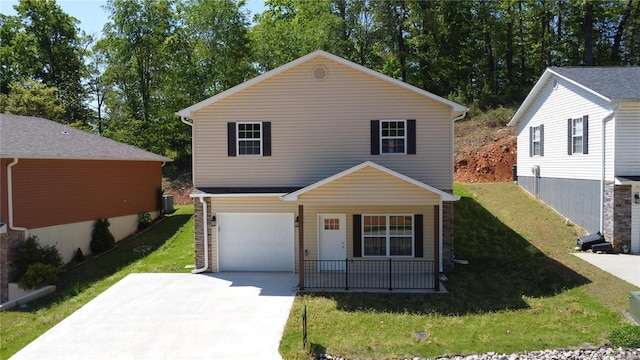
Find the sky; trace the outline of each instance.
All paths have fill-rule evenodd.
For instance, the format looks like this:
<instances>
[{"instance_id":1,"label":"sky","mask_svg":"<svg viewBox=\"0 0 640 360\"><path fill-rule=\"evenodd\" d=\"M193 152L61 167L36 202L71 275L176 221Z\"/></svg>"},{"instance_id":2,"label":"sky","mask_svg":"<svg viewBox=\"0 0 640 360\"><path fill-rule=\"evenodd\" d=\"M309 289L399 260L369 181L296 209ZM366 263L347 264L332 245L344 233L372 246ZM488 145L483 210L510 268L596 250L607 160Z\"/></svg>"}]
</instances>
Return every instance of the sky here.
<instances>
[{"instance_id":1,"label":"sky","mask_svg":"<svg viewBox=\"0 0 640 360\"><path fill-rule=\"evenodd\" d=\"M101 37L103 26L109 20L108 16L103 7L108 2L105 0L57 0L57 3L64 12L80 21L79 27L87 34L97 38ZM246 0L246 7L251 13L248 20L252 20L253 14L264 11L264 0ZM19 0L0 0L0 13L7 15L15 15L14 5L18 4Z\"/></svg>"}]
</instances>

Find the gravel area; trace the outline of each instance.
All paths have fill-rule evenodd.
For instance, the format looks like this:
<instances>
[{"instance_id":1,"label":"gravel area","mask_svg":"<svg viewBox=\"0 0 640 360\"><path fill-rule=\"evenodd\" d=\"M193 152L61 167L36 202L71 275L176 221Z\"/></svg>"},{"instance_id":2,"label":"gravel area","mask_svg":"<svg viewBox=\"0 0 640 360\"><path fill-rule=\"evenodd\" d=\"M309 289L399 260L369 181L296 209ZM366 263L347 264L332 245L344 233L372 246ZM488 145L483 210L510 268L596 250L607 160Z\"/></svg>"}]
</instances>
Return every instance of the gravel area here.
<instances>
[{"instance_id":1,"label":"gravel area","mask_svg":"<svg viewBox=\"0 0 640 360\"><path fill-rule=\"evenodd\" d=\"M514 354L503 354L491 352L484 354L461 356L438 357L432 358L435 360L640 360L640 348L636 349L629 349L597 348L595 349L549 350L526 352ZM347 360L346 358L325 354L315 358L321 360ZM402 360L427 360L430 358L413 357L415 358L407 358Z\"/></svg>"}]
</instances>

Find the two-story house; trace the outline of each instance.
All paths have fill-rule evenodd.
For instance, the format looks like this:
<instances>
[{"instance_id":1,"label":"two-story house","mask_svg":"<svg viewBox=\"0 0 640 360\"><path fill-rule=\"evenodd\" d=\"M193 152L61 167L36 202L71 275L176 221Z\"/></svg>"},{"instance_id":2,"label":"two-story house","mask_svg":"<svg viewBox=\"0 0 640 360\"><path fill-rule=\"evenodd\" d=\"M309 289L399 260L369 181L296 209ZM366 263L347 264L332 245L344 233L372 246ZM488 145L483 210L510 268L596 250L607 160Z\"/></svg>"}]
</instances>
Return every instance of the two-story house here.
<instances>
[{"instance_id":1,"label":"two-story house","mask_svg":"<svg viewBox=\"0 0 640 360\"><path fill-rule=\"evenodd\" d=\"M453 248L453 204L458 198L452 194L453 172L453 121L464 116L468 108L323 51L316 51L178 112L184 122L192 126L194 203L196 224L195 233L196 271L280 271L297 272L330 270L336 272L346 271L346 260L417 260L431 262L431 274L452 268Z\"/></svg>"},{"instance_id":2,"label":"two-story house","mask_svg":"<svg viewBox=\"0 0 640 360\"><path fill-rule=\"evenodd\" d=\"M640 253L640 67L572 67L568 68L550 68L545 71L508 125L517 126L518 139L517 172L519 184L527 191L547 204L571 221L591 233L601 231L617 250Z\"/></svg>"}]
</instances>

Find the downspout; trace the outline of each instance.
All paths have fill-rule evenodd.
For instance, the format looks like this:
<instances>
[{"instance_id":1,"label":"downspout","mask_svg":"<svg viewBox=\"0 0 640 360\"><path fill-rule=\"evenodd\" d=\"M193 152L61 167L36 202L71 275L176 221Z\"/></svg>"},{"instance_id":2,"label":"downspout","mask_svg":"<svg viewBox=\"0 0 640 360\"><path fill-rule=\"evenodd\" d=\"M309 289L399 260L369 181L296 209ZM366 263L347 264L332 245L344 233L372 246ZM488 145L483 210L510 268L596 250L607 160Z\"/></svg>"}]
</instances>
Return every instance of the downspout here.
<instances>
[{"instance_id":1,"label":"downspout","mask_svg":"<svg viewBox=\"0 0 640 360\"><path fill-rule=\"evenodd\" d=\"M443 271L443 252L444 254L443 245L443 206L444 202L440 199L439 213L438 217L439 221L439 229L438 234L439 232L439 239L436 241L439 241L439 247L440 251L439 258L439 272L442 273Z\"/></svg>"},{"instance_id":2,"label":"downspout","mask_svg":"<svg viewBox=\"0 0 640 360\"><path fill-rule=\"evenodd\" d=\"M19 231L23 231L26 239L28 237L28 229L24 227L18 227L14 225L13 208L13 201L12 178L12 167L19 163L19 158L14 158L13 162L9 163L7 167L7 193L8 205L9 227L10 230Z\"/></svg>"},{"instance_id":3,"label":"downspout","mask_svg":"<svg viewBox=\"0 0 640 360\"><path fill-rule=\"evenodd\" d=\"M600 222L599 226L601 234L604 234L604 205L605 197L604 193L605 179L605 153L606 149L605 134L606 122L612 119L619 105L615 105L615 107L602 119L601 126L601 168L600 191L600 198L601 202L600 207Z\"/></svg>"},{"instance_id":4,"label":"downspout","mask_svg":"<svg viewBox=\"0 0 640 360\"><path fill-rule=\"evenodd\" d=\"M192 270L192 274L196 274L204 272L208 269L209 265L208 246L208 224L209 224L208 220L207 205L206 201L204 201L204 197L199 197L201 203L203 207L203 235L204 235L203 239L204 257L204 267Z\"/></svg>"},{"instance_id":5,"label":"downspout","mask_svg":"<svg viewBox=\"0 0 640 360\"><path fill-rule=\"evenodd\" d=\"M195 186L195 164L194 153L195 155L194 146L193 125L194 124L187 121L186 121L184 116L180 116L180 118L181 122L191 127L192 129L192 185Z\"/></svg>"}]
</instances>

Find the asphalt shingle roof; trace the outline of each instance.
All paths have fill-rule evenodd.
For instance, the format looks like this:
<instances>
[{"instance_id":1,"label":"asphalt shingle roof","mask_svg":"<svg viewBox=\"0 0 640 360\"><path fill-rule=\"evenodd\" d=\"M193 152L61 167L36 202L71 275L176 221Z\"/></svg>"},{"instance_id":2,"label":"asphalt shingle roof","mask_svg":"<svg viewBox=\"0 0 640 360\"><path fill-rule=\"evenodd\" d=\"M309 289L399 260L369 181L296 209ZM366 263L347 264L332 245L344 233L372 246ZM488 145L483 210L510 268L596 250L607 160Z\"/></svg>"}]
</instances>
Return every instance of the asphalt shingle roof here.
<instances>
[{"instance_id":1,"label":"asphalt shingle roof","mask_svg":"<svg viewBox=\"0 0 640 360\"><path fill-rule=\"evenodd\" d=\"M164 162L173 160L168 158L125 144L80 130L49 120L36 117L0 114L0 157L36 158L41 159L67 159L159 161Z\"/></svg>"},{"instance_id":2,"label":"asphalt shingle roof","mask_svg":"<svg viewBox=\"0 0 640 360\"><path fill-rule=\"evenodd\" d=\"M572 80L612 100L640 100L640 67L636 66L634 67L552 67L550 70L562 76Z\"/></svg>"}]
</instances>

